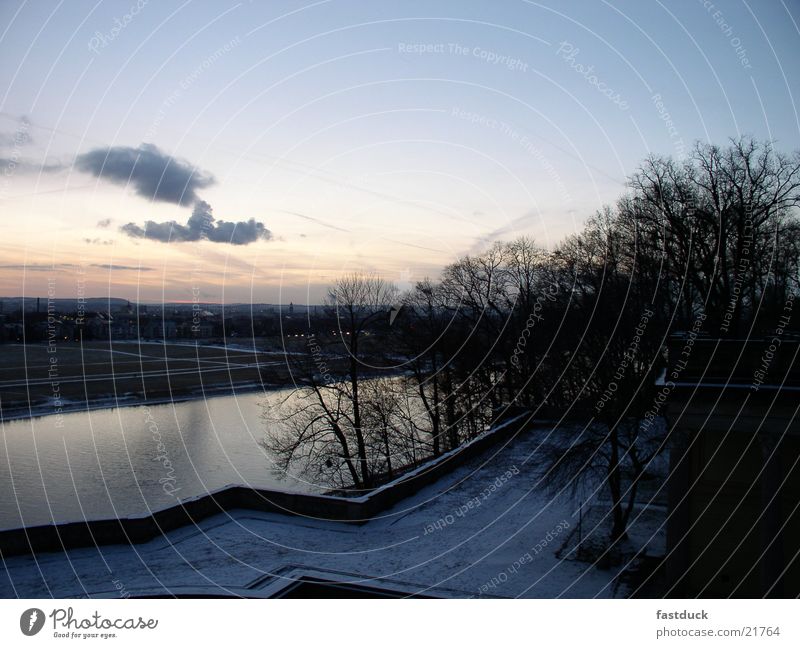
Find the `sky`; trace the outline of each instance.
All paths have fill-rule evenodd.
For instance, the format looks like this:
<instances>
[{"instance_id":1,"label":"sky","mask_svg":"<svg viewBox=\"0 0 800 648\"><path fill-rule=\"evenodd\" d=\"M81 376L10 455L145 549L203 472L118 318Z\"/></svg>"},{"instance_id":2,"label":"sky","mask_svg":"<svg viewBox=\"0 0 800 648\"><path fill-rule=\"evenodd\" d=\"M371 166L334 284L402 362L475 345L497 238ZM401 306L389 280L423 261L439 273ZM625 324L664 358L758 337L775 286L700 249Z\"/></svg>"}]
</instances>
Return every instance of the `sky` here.
<instances>
[{"instance_id":1,"label":"sky","mask_svg":"<svg viewBox=\"0 0 800 648\"><path fill-rule=\"evenodd\" d=\"M0 296L120 297L137 301L319 303L334 278L353 270L374 272L404 288L427 276L434 278L448 262L524 234L550 249L626 191L626 180L648 154L684 157L695 141L723 144L744 134L771 141L786 153L800 148L797 96L800 89L800 3L795 0L616 0L392 1L342 0L243 2L124 0L54 2L2 0L0 12Z\"/></svg>"}]
</instances>

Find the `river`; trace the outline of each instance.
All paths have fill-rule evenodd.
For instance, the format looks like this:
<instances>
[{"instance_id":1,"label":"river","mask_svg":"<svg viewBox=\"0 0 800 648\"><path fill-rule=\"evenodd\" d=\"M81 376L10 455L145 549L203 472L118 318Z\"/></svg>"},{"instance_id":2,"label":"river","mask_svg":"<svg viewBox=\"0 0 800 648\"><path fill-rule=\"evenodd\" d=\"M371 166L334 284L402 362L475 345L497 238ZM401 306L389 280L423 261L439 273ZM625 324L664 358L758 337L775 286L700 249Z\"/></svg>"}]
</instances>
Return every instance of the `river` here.
<instances>
[{"instance_id":1,"label":"river","mask_svg":"<svg viewBox=\"0 0 800 648\"><path fill-rule=\"evenodd\" d=\"M261 417L264 403L284 398L288 392L283 390L145 406L130 406L11 421L2 424L3 444L0 448L0 529L84 520L141 515L233 483L298 492L315 492L319 489L294 477L279 475L259 443L270 430Z\"/></svg>"}]
</instances>

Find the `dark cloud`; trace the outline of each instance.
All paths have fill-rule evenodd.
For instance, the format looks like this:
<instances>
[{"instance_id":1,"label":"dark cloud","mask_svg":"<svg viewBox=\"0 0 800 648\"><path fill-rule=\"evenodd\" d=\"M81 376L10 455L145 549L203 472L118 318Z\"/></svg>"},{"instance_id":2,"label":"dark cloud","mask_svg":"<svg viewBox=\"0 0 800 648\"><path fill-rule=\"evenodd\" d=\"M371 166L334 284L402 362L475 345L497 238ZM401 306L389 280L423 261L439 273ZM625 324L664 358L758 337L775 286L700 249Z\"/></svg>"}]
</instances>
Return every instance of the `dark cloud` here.
<instances>
[{"instance_id":1,"label":"dark cloud","mask_svg":"<svg viewBox=\"0 0 800 648\"><path fill-rule=\"evenodd\" d=\"M260 240L271 240L272 234L263 224L252 219L238 222L218 221L213 218L211 205L199 199L195 205L191 216L186 225L173 221L162 222L146 221L143 227L131 222L122 226L120 230L131 237L142 238L164 242L177 242L207 240L219 243L229 243L235 245L245 245Z\"/></svg>"},{"instance_id":2,"label":"dark cloud","mask_svg":"<svg viewBox=\"0 0 800 648\"><path fill-rule=\"evenodd\" d=\"M112 218L107 218L99 221L98 221L96 226L99 228L108 228L112 222Z\"/></svg>"},{"instance_id":3,"label":"dark cloud","mask_svg":"<svg viewBox=\"0 0 800 648\"><path fill-rule=\"evenodd\" d=\"M113 264L91 264L92 268L93 267L109 270L128 270L149 271L154 270L150 267L138 266L132 266Z\"/></svg>"},{"instance_id":4,"label":"dark cloud","mask_svg":"<svg viewBox=\"0 0 800 648\"><path fill-rule=\"evenodd\" d=\"M150 144L142 144L137 148L121 146L95 149L77 156L75 164L78 169L113 183L123 185L131 185L140 196L153 200L183 205L192 205L198 201L197 190L211 186L215 181L212 175L196 168L187 162L171 157Z\"/></svg>"},{"instance_id":5,"label":"dark cloud","mask_svg":"<svg viewBox=\"0 0 800 648\"><path fill-rule=\"evenodd\" d=\"M87 244L100 245L111 245L115 242L111 239L89 238L87 237L82 240Z\"/></svg>"}]
</instances>

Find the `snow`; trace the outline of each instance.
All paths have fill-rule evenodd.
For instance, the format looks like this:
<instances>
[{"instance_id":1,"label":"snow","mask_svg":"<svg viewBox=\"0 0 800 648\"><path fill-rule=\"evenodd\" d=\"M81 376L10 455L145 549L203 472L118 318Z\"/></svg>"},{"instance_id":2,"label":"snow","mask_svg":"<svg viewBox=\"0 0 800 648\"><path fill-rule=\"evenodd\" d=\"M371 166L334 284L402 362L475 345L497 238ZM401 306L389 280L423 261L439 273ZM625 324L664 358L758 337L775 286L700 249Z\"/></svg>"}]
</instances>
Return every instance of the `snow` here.
<instances>
[{"instance_id":1,"label":"snow","mask_svg":"<svg viewBox=\"0 0 800 648\"><path fill-rule=\"evenodd\" d=\"M463 466L362 525L242 510L221 514L140 545L76 549L64 554L13 557L5 561L6 572L0 575L0 597L117 597L122 591L131 596L209 593L266 597L286 582L308 573L406 591L453 597L489 596L512 597L609 597L626 593L614 583L620 568L604 569L572 559L569 549L557 557L560 546L569 544L577 524L577 507L565 497L551 498L541 488L541 471L536 468L537 449L546 429L535 429ZM650 506L648 516L634 515L631 537L642 546L661 546L663 515ZM583 534L591 532L584 519Z\"/></svg>"}]
</instances>

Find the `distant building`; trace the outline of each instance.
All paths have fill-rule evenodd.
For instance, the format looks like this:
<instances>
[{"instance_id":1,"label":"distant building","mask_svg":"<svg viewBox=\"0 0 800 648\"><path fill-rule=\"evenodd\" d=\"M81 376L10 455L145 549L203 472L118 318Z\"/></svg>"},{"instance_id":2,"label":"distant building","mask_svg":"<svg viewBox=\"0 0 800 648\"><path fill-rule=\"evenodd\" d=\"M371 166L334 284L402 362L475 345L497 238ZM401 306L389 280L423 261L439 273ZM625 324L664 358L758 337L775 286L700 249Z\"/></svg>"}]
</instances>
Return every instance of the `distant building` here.
<instances>
[{"instance_id":1,"label":"distant building","mask_svg":"<svg viewBox=\"0 0 800 648\"><path fill-rule=\"evenodd\" d=\"M196 324L192 324L190 328L192 337L201 338L208 338L214 336L214 324L211 322L205 321L201 321Z\"/></svg>"},{"instance_id":2,"label":"distant building","mask_svg":"<svg viewBox=\"0 0 800 648\"><path fill-rule=\"evenodd\" d=\"M138 336L138 323L136 317L128 313L121 315L117 315L112 322L110 328L112 339L118 340L127 339L136 339Z\"/></svg>"},{"instance_id":3,"label":"distant building","mask_svg":"<svg viewBox=\"0 0 800 648\"><path fill-rule=\"evenodd\" d=\"M154 339L173 339L177 337L177 324L172 320L163 320L159 318L148 322L144 327L144 337Z\"/></svg>"},{"instance_id":4,"label":"distant building","mask_svg":"<svg viewBox=\"0 0 800 648\"><path fill-rule=\"evenodd\" d=\"M87 329L93 338L98 339L108 338L111 330L111 325L114 319L110 314L101 312L88 313L84 319L84 323Z\"/></svg>"}]
</instances>

